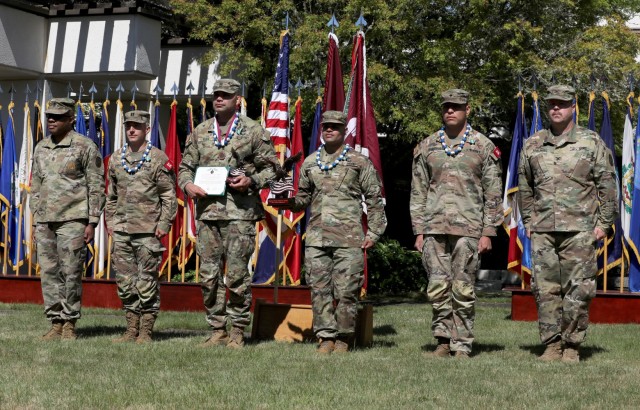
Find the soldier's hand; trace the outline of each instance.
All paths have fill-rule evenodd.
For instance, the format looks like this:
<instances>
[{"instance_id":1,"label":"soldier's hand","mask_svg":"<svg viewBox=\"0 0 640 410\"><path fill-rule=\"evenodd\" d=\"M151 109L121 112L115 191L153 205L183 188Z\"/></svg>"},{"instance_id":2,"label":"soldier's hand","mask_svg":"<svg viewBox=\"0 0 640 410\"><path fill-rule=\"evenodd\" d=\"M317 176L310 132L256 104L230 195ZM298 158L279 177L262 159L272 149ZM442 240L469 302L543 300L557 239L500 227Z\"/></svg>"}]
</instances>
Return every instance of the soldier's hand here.
<instances>
[{"instance_id":1,"label":"soldier's hand","mask_svg":"<svg viewBox=\"0 0 640 410\"><path fill-rule=\"evenodd\" d=\"M185 190L190 197L193 198L202 198L207 196L207 193L200 187L192 183L188 183L185 187Z\"/></svg>"},{"instance_id":2,"label":"soldier's hand","mask_svg":"<svg viewBox=\"0 0 640 410\"><path fill-rule=\"evenodd\" d=\"M247 192L252 183L252 181L249 177L245 176L238 176L236 177L228 178L227 180L230 187L237 190L241 192Z\"/></svg>"},{"instance_id":3,"label":"soldier's hand","mask_svg":"<svg viewBox=\"0 0 640 410\"><path fill-rule=\"evenodd\" d=\"M155 233L155 235L157 239L160 239L169 233L159 228L156 228Z\"/></svg>"},{"instance_id":4,"label":"soldier's hand","mask_svg":"<svg viewBox=\"0 0 640 410\"><path fill-rule=\"evenodd\" d=\"M597 227L593 231L597 241L604 239L606 236L606 235L603 230Z\"/></svg>"},{"instance_id":5,"label":"soldier's hand","mask_svg":"<svg viewBox=\"0 0 640 410\"><path fill-rule=\"evenodd\" d=\"M85 242L87 244L93 240L95 231L95 228L93 224L88 224L85 228L83 237Z\"/></svg>"},{"instance_id":6,"label":"soldier's hand","mask_svg":"<svg viewBox=\"0 0 640 410\"><path fill-rule=\"evenodd\" d=\"M491 240L490 238L486 236L482 236L479 241L478 246L478 253L481 254L488 252L492 250L492 245Z\"/></svg>"},{"instance_id":7,"label":"soldier's hand","mask_svg":"<svg viewBox=\"0 0 640 410\"><path fill-rule=\"evenodd\" d=\"M417 251L422 252L422 250L424 243L424 235L421 234L416 236L416 240L414 246Z\"/></svg>"},{"instance_id":8,"label":"soldier's hand","mask_svg":"<svg viewBox=\"0 0 640 410\"><path fill-rule=\"evenodd\" d=\"M109 236L113 236L113 229L111 228L107 228L107 231Z\"/></svg>"},{"instance_id":9,"label":"soldier's hand","mask_svg":"<svg viewBox=\"0 0 640 410\"><path fill-rule=\"evenodd\" d=\"M361 247L363 249L368 249L374 246L375 244L376 243L372 240L368 238L365 238Z\"/></svg>"},{"instance_id":10,"label":"soldier's hand","mask_svg":"<svg viewBox=\"0 0 640 410\"><path fill-rule=\"evenodd\" d=\"M527 238L530 238L531 236L530 230L528 229L527 228L526 233Z\"/></svg>"}]
</instances>

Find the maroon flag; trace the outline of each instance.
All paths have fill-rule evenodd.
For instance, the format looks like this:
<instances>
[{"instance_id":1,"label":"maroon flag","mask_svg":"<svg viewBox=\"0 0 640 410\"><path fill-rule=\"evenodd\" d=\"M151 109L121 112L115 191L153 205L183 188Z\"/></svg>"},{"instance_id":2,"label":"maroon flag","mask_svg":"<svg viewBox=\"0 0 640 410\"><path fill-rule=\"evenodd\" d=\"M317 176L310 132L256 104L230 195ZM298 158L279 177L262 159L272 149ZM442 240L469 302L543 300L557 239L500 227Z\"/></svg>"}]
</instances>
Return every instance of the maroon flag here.
<instances>
[{"instance_id":1,"label":"maroon flag","mask_svg":"<svg viewBox=\"0 0 640 410\"><path fill-rule=\"evenodd\" d=\"M366 53L364 32L360 31L355 35L352 57L352 68L347 101L348 106L347 117L348 121L345 141L357 151L368 157L372 162L382 183L383 179L382 167L375 118L366 75ZM385 195L383 185L382 190L383 198Z\"/></svg>"},{"instance_id":2,"label":"maroon flag","mask_svg":"<svg viewBox=\"0 0 640 410\"><path fill-rule=\"evenodd\" d=\"M329 33L329 46L327 67L325 81L325 87L323 99L323 111L331 110L342 111L344 108L345 96L342 71L340 63L338 40L337 36L333 33Z\"/></svg>"},{"instance_id":3,"label":"maroon flag","mask_svg":"<svg viewBox=\"0 0 640 410\"><path fill-rule=\"evenodd\" d=\"M383 179L382 168L375 118L366 75L366 59L365 36L363 31L359 31L355 36L352 54L352 68L347 96L346 107L348 107L347 116L347 134L345 142L353 147L357 151L368 157L372 162L382 183ZM365 296L368 283L367 258L365 250L364 271L364 282L361 295ZM363 214L363 226L367 232L366 214ZM382 195L385 196L384 185L382 185Z\"/></svg>"},{"instance_id":4,"label":"maroon flag","mask_svg":"<svg viewBox=\"0 0 640 410\"><path fill-rule=\"evenodd\" d=\"M329 110L344 111L345 96L342 71L339 54L338 39L334 33L329 33L329 44L324 94L322 104L322 112ZM322 142L321 138L322 128L318 126L316 138L311 138L311 142L314 146L310 146L310 151L314 151L319 147Z\"/></svg>"}]
</instances>

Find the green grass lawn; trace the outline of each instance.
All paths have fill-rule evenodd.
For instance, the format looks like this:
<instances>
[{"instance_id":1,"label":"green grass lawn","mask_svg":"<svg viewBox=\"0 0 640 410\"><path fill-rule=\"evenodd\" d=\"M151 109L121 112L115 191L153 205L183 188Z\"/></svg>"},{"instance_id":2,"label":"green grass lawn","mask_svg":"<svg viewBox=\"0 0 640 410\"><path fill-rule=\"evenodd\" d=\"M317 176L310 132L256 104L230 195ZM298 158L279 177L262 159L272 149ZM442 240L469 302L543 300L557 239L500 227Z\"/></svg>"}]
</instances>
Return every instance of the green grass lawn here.
<instances>
[{"instance_id":1,"label":"green grass lawn","mask_svg":"<svg viewBox=\"0 0 640 410\"><path fill-rule=\"evenodd\" d=\"M241 351L230 351L224 347L204 349L197 346L208 335L203 313L182 313L162 312L157 323L156 342L149 345L113 344L110 340L125 330L123 312L101 309L83 309L83 320L78 322L79 339L75 342L42 342L37 339L48 329L41 306L0 304L0 408L59 408L63 409L108 408L153 409L157 408L218 409L342 409L503 408L640 408L640 327L632 325L592 325L582 352L583 363L576 365L538 362L535 357L542 352L535 323L514 322L509 319L509 298L503 297L481 297L478 305L474 357L470 360L424 358L421 352L435 348L430 333L430 306L420 303L378 304L374 310L374 346L345 355L320 356L315 353L315 345L268 342L251 342Z\"/></svg>"}]
</instances>

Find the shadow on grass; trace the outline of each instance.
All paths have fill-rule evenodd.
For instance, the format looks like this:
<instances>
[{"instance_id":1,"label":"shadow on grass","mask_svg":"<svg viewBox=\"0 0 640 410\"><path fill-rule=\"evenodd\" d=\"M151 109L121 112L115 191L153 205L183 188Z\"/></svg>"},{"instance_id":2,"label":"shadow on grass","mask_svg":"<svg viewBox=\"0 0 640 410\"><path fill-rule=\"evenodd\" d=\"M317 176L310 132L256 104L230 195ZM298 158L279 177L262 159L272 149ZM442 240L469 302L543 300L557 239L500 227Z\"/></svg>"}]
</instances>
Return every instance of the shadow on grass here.
<instances>
[{"instance_id":1,"label":"shadow on grass","mask_svg":"<svg viewBox=\"0 0 640 410\"><path fill-rule=\"evenodd\" d=\"M79 327L75 330L79 338L93 338L109 336L120 336L125 332L126 328L123 326L88 326L84 327ZM153 339L158 341L179 338L194 337L198 337L198 338L206 336L208 332L203 330L171 329L164 329L162 330L154 330L153 335Z\"/></svg>"},{"instance_id":2,"label":"shadow on grass","mask_svg":"<svg viewBox=\"0 0 640 410\"><path fill-rule=\"evenodd\" d=\"M481 355L487 353L489 353L506 350L504 345L493 344L475 343L474 342L471 355L472 357ZM434 343L429 343L422 346L421 349L424 352L433 352L437 345Z\"/></svg>"},{"instance_id":3,"label":"shadow on grass","mask_svg":"<svg viewBox=\"0 0 640 410\"><path fill-rule=\"evenodd\" d=\"M598 346L583 346L579 348L580 360L588 360L594 355L609 352L609 350L605 348ZM521 350L529 351L529 352L537 357L541 355L545 351L545 346L541 344L535 345L523 345L519 346Z\"/></svg>"},{"instance_id":4,"label":"shadow on grass","mask_svg":"<svg viewBox=\"0 0 640 410\"><path fill-rule=\"evenodd\" d=\"M377 336L397 335L397 331L395 329L392 325L383 325L381 326L377 326L373 328L373 334Z\"/></svg>"}]
</instances>

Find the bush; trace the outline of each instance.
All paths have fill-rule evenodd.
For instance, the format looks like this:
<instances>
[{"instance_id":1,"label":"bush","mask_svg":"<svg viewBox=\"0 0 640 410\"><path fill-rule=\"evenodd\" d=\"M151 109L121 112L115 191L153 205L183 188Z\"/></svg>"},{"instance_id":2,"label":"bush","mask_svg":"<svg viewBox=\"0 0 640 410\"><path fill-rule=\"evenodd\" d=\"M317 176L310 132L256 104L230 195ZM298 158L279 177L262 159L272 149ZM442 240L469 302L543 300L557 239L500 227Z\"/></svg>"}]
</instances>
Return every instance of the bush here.
<instances>
[{"instance_id":1,"label":"bush","mask_svg":"<svg viewBox=\"0 0 640 410\"><path fill-rule=\"evenodd\" d=\"M368 274L369 272L368 292L374 294L404 294L409 292L424 291L427 285L427 278L421 262L421 254L417 251L406 249L396 240L383 237L376 245L375 247L368 251Z\"/></svg>"}]
</instances>

